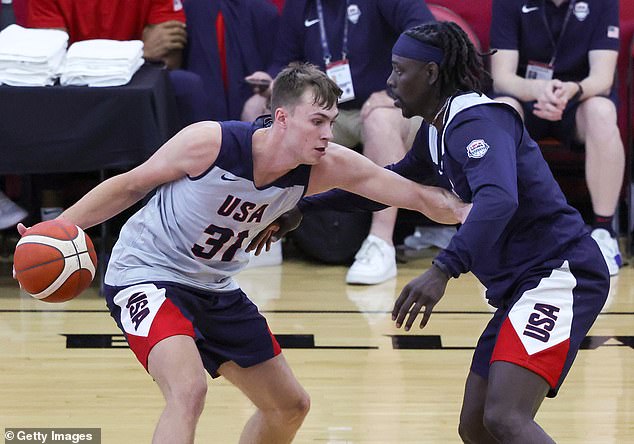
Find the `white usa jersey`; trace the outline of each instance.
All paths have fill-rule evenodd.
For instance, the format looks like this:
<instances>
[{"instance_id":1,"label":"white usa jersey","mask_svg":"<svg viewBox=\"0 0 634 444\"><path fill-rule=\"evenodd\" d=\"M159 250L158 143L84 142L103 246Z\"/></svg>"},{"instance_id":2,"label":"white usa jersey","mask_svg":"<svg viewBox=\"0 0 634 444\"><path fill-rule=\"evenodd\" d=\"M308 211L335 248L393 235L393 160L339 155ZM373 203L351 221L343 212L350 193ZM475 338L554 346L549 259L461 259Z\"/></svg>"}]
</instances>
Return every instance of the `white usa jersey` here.
<instances>
[{"instance_id":1,"label":"white usa jersey","mask_svg":"<svg viewBox=\"0 0 634 444\"><path fill-rule=\"evenodd\" d=\"M250 256L244 249L258 233L282 214L293 208L306 191L311 166L301 165L267 186L256 188L253 177L252 134L263 125L259 121L255 123L239 122L221 122L222 142L217 160L206 172L196 177L187 177L162 185L148 203L128 220L122 228L119 239L115 245L106 272L105 283L112 286L122 286L145 282L167 281L207 290L233 290L239 287L232 277L247 265Z\"/></svg>"}]
</instances>

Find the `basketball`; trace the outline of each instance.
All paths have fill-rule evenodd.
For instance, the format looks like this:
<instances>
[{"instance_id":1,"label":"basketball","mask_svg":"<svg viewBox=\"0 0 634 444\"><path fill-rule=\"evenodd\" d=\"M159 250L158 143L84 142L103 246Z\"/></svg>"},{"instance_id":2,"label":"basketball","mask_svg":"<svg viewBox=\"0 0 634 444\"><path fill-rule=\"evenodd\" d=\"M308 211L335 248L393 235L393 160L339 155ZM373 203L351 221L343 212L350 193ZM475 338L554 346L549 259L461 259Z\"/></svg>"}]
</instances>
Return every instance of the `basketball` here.
<instances>
[{"instance_id":1,"label":"basketball","mask_svg":"<svg viewBox=\"0 0 634 444\"><path fill-rule=\"evenodd\" d=\"M95 250L91 240L82 229L70 223L55 219L39 223L28 229L17 244L14 255L14 265L15 275L22 288L32 296L37 299L48 302L63 302L73 299L88 287L94 278L97 262Z\"/></svg>"}]
</instances>

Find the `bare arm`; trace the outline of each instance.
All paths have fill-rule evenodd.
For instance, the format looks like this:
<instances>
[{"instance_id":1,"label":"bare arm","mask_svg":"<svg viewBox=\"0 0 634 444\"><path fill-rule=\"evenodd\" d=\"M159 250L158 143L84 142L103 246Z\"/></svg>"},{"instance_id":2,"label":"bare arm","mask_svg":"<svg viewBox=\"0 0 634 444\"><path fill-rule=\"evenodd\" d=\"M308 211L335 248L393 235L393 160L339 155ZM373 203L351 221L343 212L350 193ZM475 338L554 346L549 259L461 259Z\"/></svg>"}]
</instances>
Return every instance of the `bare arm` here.
<instances>
[{"instance_id":1,"label":"bare arm","mask_svg":"<svg viewBox=\"0 0 634 444\"><path fill-rule=\"evenodd\" d=\"M547 87L549 81L537 79L528 79L518 76L516 73L519 61L519 52L516 50L499 50L491 56L491 72L494 83L494 89L496 93L510 95L520 100L525 102L537 100L542 93Z\"/></svg>"},{"instance_id":2,"label":"bare arm","mask_svg":"<svg viewBox=\"0 0 634 444\"><path fill-rule=\"evenodd\" d=\"M61 214L60 218L67 220L85 229L109 219L139 201L159 185L182 178L187 175L194 176L201 174L214 162L218 154L221 140L220 126L214 122L201 122L185 128L168 141L145 162L132 170L113 177L101 183Z\"/></svg>"},{"instance_id":3,"label":"bare arm","mask_svg":"<svg viewBox=\"0 0 634 444\"><path fill-rule=\"evenodd\" d=\"M588 53L589 64L590 68L588 76L580 82L583 89L583 93L579 100L581 100L598 95L608 95L612 87L617 64L618 52L611 50L593 50ZM577 89L573 86L572 96L576 93ZM567 83L574 83L572 82L564 82Z\"/></svg>"},{"instance_id":4,"label":"bare arm","mask_svg":"<svg viewBox=\"0 0 634 444\"><path fill-rule=\"evenodd\" d=\"M142 38L144 43L144 58L153 61L163 61L169 69L179 68L182 63L182 52L187 42L187 35L185 23L176 20L172 20L154 25L147 25L144 29Z\"/></svg>"},{"instance_id":5,"label":"bare arm","mask_svg":"<svg viewBox=\"0 0 634 444\"><path fill-rule=\"evenodd\" d=\"M467 217L470 207L448 191L441 188L421 185L407 179L391 171L380 167L365 157L351 150L335 144L329 144L327 154L318 165L313 166L307 191L307 195L315 194L334 188L340 188L390 206L409 209L421 212L431 219L439 223L452 224L463 222Z\"/></svg>"}]
</instances>

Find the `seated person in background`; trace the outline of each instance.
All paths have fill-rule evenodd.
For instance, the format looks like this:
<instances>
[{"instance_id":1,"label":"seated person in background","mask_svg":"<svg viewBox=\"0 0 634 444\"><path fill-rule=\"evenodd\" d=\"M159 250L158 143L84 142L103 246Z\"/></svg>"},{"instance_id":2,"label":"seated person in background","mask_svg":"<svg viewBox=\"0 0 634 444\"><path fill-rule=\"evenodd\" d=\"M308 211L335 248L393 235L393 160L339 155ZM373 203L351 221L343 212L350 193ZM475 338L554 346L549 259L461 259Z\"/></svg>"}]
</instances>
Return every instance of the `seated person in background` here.
<instances>
[{"instance_id":1,"label":"seated person in background","mask_svg":"<svg viewBox=\"0 0 634 444\"><path fill-rule=\"evenodd\" d=\"M508 0L493 0L490 47L499 50L492 57L492 73L497 99L512 105L522 116L532 137L537 140L551 135L568 144L585 143L586 163L586 179L594 212L592 237L597 241L604 255L611 275L616 275L622 263L613 222L623 180L625 157L617 123L615 74L619 45L619 0L548 0L544 1Z\"/></svg>"},{"instance_id":2,"label":"seated person in background","mask_svg":"<svg viewBox=\"0 0 634 444\"><path fill-rule=\"evenodd\" d=\"M142 40L144 44L144 56L146 60L163 62L170 70L170 77L175 93L183 124L205 119L208 113L202 92L202 82L197 75L181 70L183 50L187 41L187 35L183 7L180 0L141 0L137 1L115 0L99 0L90 2L67 0L28 0L28 13L26 26L33 28L53 28L62 29L68 32L70 43L91 39Z\"/></svg>"},{"instance_id":3,"label":"seated person in background","mask_svg":"<svg viewBox=\"0 0 634 444\"><path fill-rule=\"evenodd\" d=\"M391 48L401 32L408 28L434 19L423 0L398 0L390 1L370 0L357 4L336 0L294 0L285 2L279 27L272 63L267 72L256 72L246 79L251 82L265 84L290 61L307 61L320 67L336 80L344 92L339 104L339 114L334 126L334 141L350 148L363 144L363 154L377 164L384 166L402 158L410 144L420 123L420 119L413 121L403 118L385 91L385 82L391 70ZM377 284L396 276L396 260L392 237L398 209L390 208L373 215L370 231L346 276L346 282L353 284ZM265 112L265 100L263 95L255 95L246 104L242 119L251 120Z\"/></svg>"},{"instance_id":4,"label":"seated person in background","mask_svg":"<svg viewBox=\"0 0 634 444\"><path fill-rule=\"evenodd\" d=\"M185 49L184 68L200 76L208 102L209 120L239 120L245 103L252 93L252 88L243 78L255 71L265 69L271 61L272 45L270 44L276 34L279 15L276 7L268 0L188 0L183 4L187 21L188 43Z\"/></svg>"}]
</instances>

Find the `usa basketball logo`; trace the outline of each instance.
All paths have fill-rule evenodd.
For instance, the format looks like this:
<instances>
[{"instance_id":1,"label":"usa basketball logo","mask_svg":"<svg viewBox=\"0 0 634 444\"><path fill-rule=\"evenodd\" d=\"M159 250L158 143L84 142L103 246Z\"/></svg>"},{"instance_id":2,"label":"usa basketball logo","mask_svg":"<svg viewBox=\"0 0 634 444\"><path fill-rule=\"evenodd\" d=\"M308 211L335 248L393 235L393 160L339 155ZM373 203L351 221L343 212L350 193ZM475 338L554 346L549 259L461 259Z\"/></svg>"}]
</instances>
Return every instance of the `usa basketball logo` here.
<instances>
[{"instance_id":1,"label":"usa basketball logo","mask_svg":"<svg viewBox=\"0 0 634 444\"><path fill-rule=\"evenodd\" d=\"M589 14L589 7L588 3L584 2L579 2L574 5L574 12L573 12L578 21L584 21L587 17Z\"/></svg>"},{"instance_id":2,"label":"usa basketball logo","mask_svg":"<svg viewBox=\"0 0 634 444\"><path fill-rule=\"evenodd\" d=\"M476 159L481 158L485 155L489 148L489 145L482 139L475 139L477 140L472 140L466 148L468 157Z\"/></svg>"}]
</instances>

